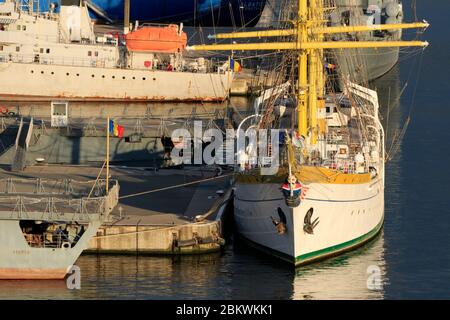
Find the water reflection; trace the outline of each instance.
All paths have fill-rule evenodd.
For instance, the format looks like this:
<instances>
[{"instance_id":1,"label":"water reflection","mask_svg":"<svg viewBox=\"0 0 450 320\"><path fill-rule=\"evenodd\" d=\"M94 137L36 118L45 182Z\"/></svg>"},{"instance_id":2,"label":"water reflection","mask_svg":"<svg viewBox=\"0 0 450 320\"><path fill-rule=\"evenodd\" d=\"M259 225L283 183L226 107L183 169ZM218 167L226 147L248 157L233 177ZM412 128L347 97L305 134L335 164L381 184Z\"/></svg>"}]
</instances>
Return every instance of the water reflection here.
<instances>
[{"instance_id":1,"label":"water reflection","mask_svg":"<svg viewBox=\"0 0 450 320\"><path fill-rule=\"evenodd\" d=\"M296 275L294 279L292 299L383 299L384 295L384 287L387 282L386 269L386 263L384 257L385 250L384 245L384 236L383 233L372 242L356 251L316 264L300 268L296 271Z\"/></svg>"},{"instance_id":2,"label":"water reflection","mask_svg":"<svg viewBox=\"0 0 450 320\"><path fill-rule=\"evenodd\" d=\"M0 283L0 300L11 299L18 300L50 299L69 298L70 294L64 281L42 280L37 281L35 280L2 280Z\"/></svg>"}]
</instances>

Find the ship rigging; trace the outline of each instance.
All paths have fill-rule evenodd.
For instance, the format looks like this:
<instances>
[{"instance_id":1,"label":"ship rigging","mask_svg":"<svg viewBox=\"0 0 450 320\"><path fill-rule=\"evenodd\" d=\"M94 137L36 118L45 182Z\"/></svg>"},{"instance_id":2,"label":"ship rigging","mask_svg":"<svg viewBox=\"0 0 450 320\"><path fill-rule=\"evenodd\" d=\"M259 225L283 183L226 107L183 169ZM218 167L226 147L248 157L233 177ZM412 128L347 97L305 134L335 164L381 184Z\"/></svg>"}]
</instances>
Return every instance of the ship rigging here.
<instances>
[{"instance_id":1,"label":"ship rigging","mask_svg":"<svg viewBox=\"0 0 450 320\"><path fill-rule=\"evenodd\" d=\"M332 93L327 86L325 49L356 49L412 47L428 47L427 41L347 41L340 39L332 42L330 35L385 30L426 29L429 25L426 21L413 23L351 26L328 26L326 17L334 8L334 1L312 0L299 0L297 18L288 29L220 34L212 36L217 39L283 38L291 41L276 41L204 45L189 47L190 50L224 51L277 50L291 52L295 55L294 65L298 72L292 83L296 83L293 93L296 101L296 123L280 129L285 133L280 149L287 155L276 173L268 176L264 172L264 165L260 160L256 163L239 163L239 171L236 176L235 217L238 234L253 245L295 265L302 265L351 250L365 243L377 235L382 228L384 219L385 145L385 134L379 118L378 94L374 91L351 82L343 74L345 84L343 93ZM245 118L257 119L253 127L269 129L277 124L266 115L274 111L274 107L266 104L264 115ZM257 145L249 149L258 149Z\"/></svg>"}]
</instances>

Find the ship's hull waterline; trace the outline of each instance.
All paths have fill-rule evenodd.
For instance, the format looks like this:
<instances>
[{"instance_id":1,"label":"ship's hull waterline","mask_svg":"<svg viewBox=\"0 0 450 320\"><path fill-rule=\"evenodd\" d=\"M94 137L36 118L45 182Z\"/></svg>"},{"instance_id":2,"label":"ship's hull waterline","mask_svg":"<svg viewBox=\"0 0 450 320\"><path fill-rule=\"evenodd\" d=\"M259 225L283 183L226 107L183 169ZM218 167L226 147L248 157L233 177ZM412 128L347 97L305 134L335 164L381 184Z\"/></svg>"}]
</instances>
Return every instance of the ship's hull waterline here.
<instances>
[{"instance_id":1,"label":"ship's hull waterline","mask_svg":"<svg viewBox=\"0 0 450 320\"><path fill-rule=\"evenodd\" d=\"M221 102L227 99L229 92L228 88L232 78L232 74L179 72L136 70L105 68L92 68L71 66L0 62L0 78L7 79L0 87L0 97L17 100L47 100L51 98L57 98L69 100L100 101L184 101L188 102L203 101Z\"/></svg>"},{"instance_id":2,"label":"ship's hull waterline","mask_svg":"<svg viewBox=\"0 0 450 320\"><path fill-rule=\"evenodd\" d=\"M384 219L384 191L382 178L361 184L322 184L314 183L309 186L308 194L297 208L289 208L286 204L279 184L271 183L248 184L237 183L235 198L235 221L238 234L249 243L271 255L284 260L296 266L304 265L328 258L356 248L366 243L375 237L382 228ZM286 217L286 234L279 234L271 219L280 220L277 208L282 210ZM305 232L304 217L311 208L313 209L312 221L318 218L318 224L313 230L313 234Z\"/></svg>"},{"instance_id":3,"label":"ship's hull waterline","mask_svg":"<svg viewBox=\"0 0 450 320\"><path fill-rule=\"evenodd\" d=\"M75 263L81 253L87 246L89 241L95 234L101 223L100 221L91 222L84 233L74 247L66 248L38 248L29 246L20 228L18 220L1 220L0 225L0 280L52 280L63 279Z\"/></svg>"}]
</instances>

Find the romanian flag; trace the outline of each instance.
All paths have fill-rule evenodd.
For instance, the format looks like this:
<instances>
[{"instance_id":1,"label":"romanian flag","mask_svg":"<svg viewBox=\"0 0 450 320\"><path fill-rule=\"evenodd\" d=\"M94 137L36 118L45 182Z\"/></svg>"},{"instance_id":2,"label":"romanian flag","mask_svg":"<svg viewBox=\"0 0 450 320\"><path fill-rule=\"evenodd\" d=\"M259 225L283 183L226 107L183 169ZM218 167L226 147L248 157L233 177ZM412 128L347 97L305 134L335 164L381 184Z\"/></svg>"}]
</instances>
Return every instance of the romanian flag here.
<instances>
[{"instance_id":1,"label":"romanian flag","mask_svg":"<svg viewBox=\"0 0 450 320\"><path fill-rule=\"evenodd\" d=\"M230 59L230 69L235 72L240 72L242 69L241 65L236 61L234 59Z\"/></svg>"},{"instance_id":2,"label":"romanian flag","mask_svg":"<svg viewBox=\"0 0 450 320\"><path fill-rule=\"evenodd\" d=\"M111 134L120 138L122 138L124 133L124 127L120 125L115 121L114 120L110 120L109 125L109 130L110 134Z\"/></svg>"}]
</instances>

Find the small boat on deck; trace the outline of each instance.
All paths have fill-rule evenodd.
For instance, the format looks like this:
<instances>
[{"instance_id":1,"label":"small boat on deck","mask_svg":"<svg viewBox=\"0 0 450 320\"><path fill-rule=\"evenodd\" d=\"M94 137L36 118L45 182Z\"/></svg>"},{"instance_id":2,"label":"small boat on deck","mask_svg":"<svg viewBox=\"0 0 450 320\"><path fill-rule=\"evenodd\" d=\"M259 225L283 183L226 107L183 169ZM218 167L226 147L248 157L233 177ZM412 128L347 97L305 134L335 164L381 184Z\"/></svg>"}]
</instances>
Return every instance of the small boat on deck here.
<instances>
[{"instance_id":1,"label":"small boat on deck","mask_svg":"<svg viewBox=\"0 0 450 320\"><path fill-rule=\"evenodd\" d=\"M176 53L182 52L186 48L187 42L187 36L178 25L162 26L146 25L125 35L126 45L129 51L132 51Z\"/></svg>"}]
</instances>

